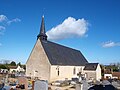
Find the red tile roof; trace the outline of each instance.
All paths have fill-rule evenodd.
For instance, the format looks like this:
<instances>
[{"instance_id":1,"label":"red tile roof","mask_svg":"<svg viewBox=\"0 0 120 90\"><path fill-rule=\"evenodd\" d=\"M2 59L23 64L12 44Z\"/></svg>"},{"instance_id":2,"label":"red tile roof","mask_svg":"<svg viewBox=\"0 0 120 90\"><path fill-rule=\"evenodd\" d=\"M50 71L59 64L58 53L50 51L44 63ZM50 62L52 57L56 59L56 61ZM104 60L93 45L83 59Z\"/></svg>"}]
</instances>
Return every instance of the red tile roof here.
<instances>
[{"instance_id":1,"label":"red tile roof","mask_svg":"<svg viewBox=\"0 0 120 90\"><path fill-rule=\"evenodd\" d=\"M18 67L16 66L7 66L11 69L16 69Z\"/></svg>"},{"instance_id":2,"label":"red tile roof","mask_svg":"<svg viewBox=\"0 0 120 90\"><path fill-rule=\"evenodd\" d=\"M113 72L112 75L114 77L120 77L120 72Z\"/></svg>"}]
</instances>

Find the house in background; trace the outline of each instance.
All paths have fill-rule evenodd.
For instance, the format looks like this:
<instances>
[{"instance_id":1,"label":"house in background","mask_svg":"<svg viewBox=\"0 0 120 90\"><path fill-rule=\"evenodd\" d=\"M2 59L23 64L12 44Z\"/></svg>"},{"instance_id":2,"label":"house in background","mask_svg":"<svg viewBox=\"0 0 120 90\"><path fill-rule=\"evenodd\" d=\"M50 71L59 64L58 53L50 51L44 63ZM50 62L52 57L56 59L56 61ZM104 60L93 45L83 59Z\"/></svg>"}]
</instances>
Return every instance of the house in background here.
<instances>
[{"instance_id":1,"label":"house in background","mask_svg":"<svg viewBox=\"0 0 120 90\"><path fill-rule=\"evenodd\" d=\"M25 72L24 68L22 68L22 67L18 65L19 66L9 66L9 72L12 73L21 72Z\"/></svg>"},{"instance_id":2,"label":"house in background","mask_svg":"<svg viewBox=\"0 0 120 90\"><path fill-rule=\"evenodd\" d=\"M113 72L112 74L112 78L115 79L119 79L120 81L120 72Z\"/></svg>"},{"instance_id":3,"label":"house in background","mask_svg":"<svg viewBox=\"0 0 120 90\"><path fill-rule=\"evenodd\" d=\"M113 72L111 68L107 69L104 69L104 79L112 79L112 72Z\"/></svg>"},{"instance_id":4,"label":"house in background","mask_svg":"<svg viewBox=\"0 0 120 90\"><path fill-rule=\"evenodd\" d=\"M104 73L104 79L112 79L112 73Z\"/></svg>"},{"instance_id":5,"label":"house in background","mask_svg":"<svg viewBox=\"0 0 120 90\"><path fill-rule=\"evenodd\" d=\"M1 73L8 73L8 69L2 69L1 67L0 72Z\"/></svg>"},{"instance_id":6,"label":"house in background","mask_svg":"<svg viewBox=\"0 0 120 90\"><path fill-rule=\"evenodd\" d=\"M101 68L99 64L100 63L89 63L85 65L84 71L86 79L90 80L91 79L96 80L100 80L101 78Z\"/></svg>"},{"instance_id":7,"label":"house in background","mask_svg":"<svg viewBox=\"0 0 120 90\"><path fill-rule=\"evenodd\" d=\"M68 78L66 79L71 79L71 78L76 76L77 78L77 74L80 73L84 74L84 68L87 63L88 65L88 62L81 52L78 50L73 49L62 45L51 42L47 40L47 35L45 33L44 17L42 17L42 21L41 25L40 32L37 37L37 40L33 49L26 63L26 76L32 77L34 78L36 77L42 80L48 80L48 82L51 82L57 80L62 80ZM98 71L100 71L99 64L97 64L97 67L94 73L96 73L96 74L95 78L99 78Z\"/></svg>"},{"instance_id":8,"label":"house in background","mask_svg":"<svg viewBox=\"0 0 120 90\"><path fill-rule=\"evenodd\" d=\"M104 79L120 79L120 72L113 72L113 70L111 69L105 69L104 72Z\"/></svg>"}]
</instances>

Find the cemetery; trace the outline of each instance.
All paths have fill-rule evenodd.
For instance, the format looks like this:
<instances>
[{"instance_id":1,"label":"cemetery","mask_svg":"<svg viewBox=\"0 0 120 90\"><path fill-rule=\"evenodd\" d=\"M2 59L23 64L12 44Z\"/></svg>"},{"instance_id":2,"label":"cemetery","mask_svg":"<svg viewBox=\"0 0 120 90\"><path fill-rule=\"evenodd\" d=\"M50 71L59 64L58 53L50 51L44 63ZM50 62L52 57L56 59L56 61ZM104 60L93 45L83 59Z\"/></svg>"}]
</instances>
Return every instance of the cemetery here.
<instances>
[{"instance_id":1,"label":"cemetery","mask_svg":"<svg viewBox=\"0 0 120 90\"><path fill-rule=\"evenodd\" d=\"M7 79L4 80L4 84L2 80L0 82L0 90L94 90L92 89L97 90L120 90L120 81L118 80L113 79L109 80L105 80L97 81L93 80L90 82L86 80L81 78L82 77L78 78L77 78L69 80L65 79L67 80L58 80L51 83L48 83L47 79L46 81L44 80L40 80L36 78L32 79L34 78L24 77L26 76L22 76L18 77ZM100 88L98 89L95 88Z\"/></svg>"}]
</instances>

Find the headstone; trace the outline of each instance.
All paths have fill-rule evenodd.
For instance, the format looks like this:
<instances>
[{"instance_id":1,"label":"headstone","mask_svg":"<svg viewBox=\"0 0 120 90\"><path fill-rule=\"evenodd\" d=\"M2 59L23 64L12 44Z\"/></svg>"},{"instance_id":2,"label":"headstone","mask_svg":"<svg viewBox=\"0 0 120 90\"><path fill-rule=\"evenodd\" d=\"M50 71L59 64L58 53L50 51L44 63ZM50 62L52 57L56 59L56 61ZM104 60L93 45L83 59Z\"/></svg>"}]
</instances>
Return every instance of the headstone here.
<instances>
[{"instance_id":1,"label":"headstone","mask_svg":"<svg viewBox=\"0 0 120 90\"><path fill-rule=\"evenodd\" d=\"M4 88L4 83L1 83L0 81L0 90L2 90L3 86Z\"/></svg>"},{"instance_id":2,"label":"headstone","mask_svg":"<svg viewBox=\"0 0 120 90\"><path fill-rule=\"evenodd\" d=\"M83 86L83 90L88 90L89 85L87 81L86 80L82 80Z\"/></svg>"},{"instance_id":3,"label":"headstone","mask_svg":"<svg viewBox=\"0 0 120 90\"><path fill-rule=\"evenodd\" d=\"M40 80L36 80L38 81L35 81L34 86L34 90L48 90L48 85L47 81Z\"/></svg>"},{"instance_id":4,"label":"headstone","mask_svg":"<svg viewBox=\"0 0 120 90\"><path fill-rule=\"evenodd\" d=\"M18 84L19 84L21 89L24 90L28 90L28 82L27 78L23 77L18 77Z\"/></svg>"},{"instance_id":5,"label":"headstone","mask_svg":"<svg viewBox=\"0 0 120 90\"><path fill-rule=\"evenodd\" d=\"M75 90L83 90L83 84L81 83L77 83L76 86Z\"/></svg>"},{"instance_id":6,"label":"headstone","mask_svg":"<svg viewBox=\"0 0 120 90\"><path fill-rule=\"evenodd\" d=\"M107 80L103 80L102 83L102 85L110 85L111 83Z\"/></svg>"},{"instance_id":7,"label":"headstone","mask_svg":"<svg viewBox=\"0 0 120 90\"><path fill-rule=\"evenodd\" d=\"M11 86L4 86L5 90L10 90L11 88Z\"/></svg>"}]
</instances>

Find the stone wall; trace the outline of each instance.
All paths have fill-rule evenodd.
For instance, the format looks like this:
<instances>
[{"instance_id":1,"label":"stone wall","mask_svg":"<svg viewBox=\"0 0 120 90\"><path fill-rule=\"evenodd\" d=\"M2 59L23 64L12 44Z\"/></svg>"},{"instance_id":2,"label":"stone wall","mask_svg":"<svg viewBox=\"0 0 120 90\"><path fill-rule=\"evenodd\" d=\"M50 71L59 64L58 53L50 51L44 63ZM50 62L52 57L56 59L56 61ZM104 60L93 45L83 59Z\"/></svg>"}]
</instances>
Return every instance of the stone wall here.
<instances>
[{"instance_id":1,"label":"stone wall","mask_svg":"<svg viewBox=\"0 0 120 90\"><path fill-rule=\"evenodd\" d=\"M96 81L96 71L84 70L84 72L86 75L86 79L88 80L95 79Z\"/></svg>"},{"instance_id":2,"label":"stone wall","mask_svg":"<svg viewBox=\"0 0 120 90\"><path fill-rule=\"evenodd\" d=\"M84 70L84 73L86 73L86 77L87 79L91 79L91 78L95 80L100 80L101 78L101 68L99 64L98 65L96 70Z\"/></svg>"},{"instance_id":3,"label":"stone wall","mask_svg":"<svg viewBox=\"0 0 120 90\"><path fill-rule=\"evenodd\" d=\"M37 77L42 80L48 80L49 82L50 76L50 66L51 66L46 54L44 50L40 40L38 39L30 55L26 64L26 75L35 78L33 77Z\"/></svg>"}]
</instances>

